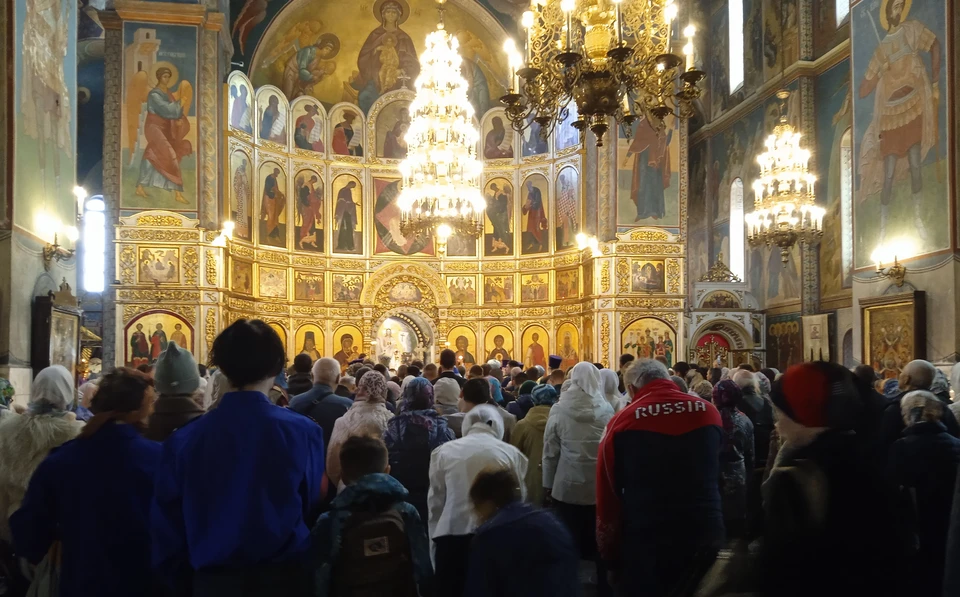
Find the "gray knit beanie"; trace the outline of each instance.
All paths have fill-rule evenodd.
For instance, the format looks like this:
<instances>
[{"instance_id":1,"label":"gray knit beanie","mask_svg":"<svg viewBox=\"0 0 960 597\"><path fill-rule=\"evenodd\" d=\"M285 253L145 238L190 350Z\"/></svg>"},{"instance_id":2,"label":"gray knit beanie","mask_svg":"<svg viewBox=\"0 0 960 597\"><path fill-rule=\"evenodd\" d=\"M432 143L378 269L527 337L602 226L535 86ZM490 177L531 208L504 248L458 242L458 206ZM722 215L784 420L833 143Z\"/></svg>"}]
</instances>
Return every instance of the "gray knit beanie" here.
<instances>
[{"instance_id":1,"label":"gray knit beanie","mask_svg":"<svg viewBox=\"0 0 960 597\"><path fill-rule=\"evenodd\" d=\"M200 382L198 367L194 358L188 351L181 348L176 343L171 341L164 352L160 355L155 365L154 378L156 391L162 395L182 395L191 394L199 388Z\"/></svg>"}]
</instances>

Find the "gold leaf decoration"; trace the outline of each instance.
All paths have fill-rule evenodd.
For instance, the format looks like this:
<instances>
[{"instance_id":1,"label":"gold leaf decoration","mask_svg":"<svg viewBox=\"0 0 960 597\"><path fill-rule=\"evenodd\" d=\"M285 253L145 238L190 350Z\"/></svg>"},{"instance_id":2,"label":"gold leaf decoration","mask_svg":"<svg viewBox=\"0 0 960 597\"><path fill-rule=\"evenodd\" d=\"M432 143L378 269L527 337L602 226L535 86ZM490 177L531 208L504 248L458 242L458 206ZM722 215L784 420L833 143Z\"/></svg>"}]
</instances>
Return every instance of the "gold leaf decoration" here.
<instances>
[{"instance_id":1,"label":"gold leaf decoration","mask_svg":"<svg viewBox=\"0 0 960 597\"><path fill-rule=\"evenodd\" d=\"M298 255L294 257L294 264L298 266L315 267L323 267L325 263L324 258L316 257L310 257Z\"/></svg>"},{"instance_id":2,"label":"gold leaf decoration","mask_svg":"<svg viewBox=\"0 0 960 597\"><path fill-rule=\"evenodd\" d=\"M230 245L230 254L241 257L252 258L254 257L254 252L252 248L232 243Z\"/></svg>"},{"instance_id":3,"label":"gold leaf decoration","mask_svg":"<svg viewBox=\"0 0 960 597\"><path fill-rule=\"evenodd\" d=\"M629 292L631 288L629 276L630 272L629 263L627 259L623 258L618 258L616 267L618 292Z\"/></svg>"},{"instance_id":4,"label":"gold leaf decoration","mask_svg":"<svg viewBox=\"0 0 960 597\"><path fill-rule=\"evenodd\" d=\"M666 232L662 231L643 229L639 229L631 232L629 239L632 241L666 241L670 238Z\"/></svg>"},{"instance_id":5,"label":"gold leaf decoration","mask_svg":"<svg viewBox=\"0 0 960 597\"><path fill-rule=\"evenodd\" d=\"M333 259L331 263L332 267L336 269L346 269L355 270L364 269L364 263L362 260L344 259Z\"/></svg>"},{"instance_id":6,"label":"gold leaf decoration","mask_svg":"<svg viewBox=\"0 0 960 597\"><path fill-rule=\"evenodd\" d=\"M257 252L257 257L258 261L284 265L288 263L287 255L288 254L274 251L266 251L262 250Z\"/></svg>"},{"instance_id":7,"label":"gold leaf decoration","mask_svg":"<svg viewBox=\"0 0 960 597\"><path fill-rule=\"evenodd\" d=\"M180 217L169 215L144 215L137 218L136 222L138 227L169 227L178 228L182 226L182 220Z\"/></svg>"},{"instance_id":8,"label":"gold leaf decoration","mask_svg":"<svg viewBox=\"0 0 960 597\"><path fill-rule=\"evenodd\" d=\"M680 292L681 280L681 267L679 261L675 260L667 260L666 270L668 285L668 293L677 294Z\"/></svg>"},{"instance_id":9,"label":"gold leaf decoration","mask_svg":"<svg viewBox=\"0 0 960 597\"><path fill-rule=\"evenodd\" d=\"M198 230L167 230L139 229L135 228L133 229L124 229L120 231L120 238L123 240L148 241L173 242L197 242L201 238Z\"/></svg>"},{"instance_id":10,"label":"gold leaf decoration","mask_svg":"<svg viewBox=\"0 0 960 597\"><path fill-rule=\"evenodd\" d=\"M608 314L603 314L601 318L600 328L601 336L601 362L605 367L609 367L610 362L609 357L610 333L610 323Z\"/></svg>"},{"instance_id":11,"label":"gold leaf decoration","mask_svg":"<svg viewBox=\"0 0 960 597\"><path fill-rule=\"evenodd\" d=\"M699 279L700 282L732 282L737 283L741 282L740 278L733 273L723 261L723 254L719 253L715 264L705 273Z\"/></svg>"},{"instance_id":12,"label":"gold leaf decoration","mask_svg":"<svg viewBox=\"0 0 960 597\"><path fill-rule=\"evenodd\" d=\"M212 351L212 346L217 334L216 325L216 308L208 308L206 311L205 336L208 354Z\"/></svg>"},{"instance_id":13,"label":"gold leaf decoration","mask_svg":"<svg viewBox=\"0 0 960 597\"><path fill-rule=\"evenodd\" d=\"M205 267L206 285L218 286L217 273L217 261L215 252L211 249L207 249L205 258L206 260Z\"/></svg>"},{"instance_id":14,"label":"gold leaf decoration","mask_svg":"<svg viewBox=\"0 0 960 597\"><path fill-rule=\"evenodd\" d=\"M135 284L135 279L137 258L135 248L130 245L124 245L120 253L119 266L121 283L126 284Z\"/></svg>"},{"instance_id":15,"label":"gold leaf decoration","mask_svg":"<svg viewBox=\"0 0 960 597\"><path fill-rule=\"evenodd\" d=\"M632 255L678 255L682 253L682 245L678 244L627 244L618 246L617 251L619 254Z\"/></svg>"},{"instance_id":16,"label":"gold leaf decoration","mask_svg":"<svg viewBox=\"0 0 960 597\"><path fill-rule=\"evenodd\" d=\"M188 285L196 285L198 280L199 258L197 251L194 247L187 247L184 252L183 257L183 263L185 283Z\"/></svg>"},{"instance_id":17,"label":"gold leaf decoration","mask_svg":"<svg viewBox=\"0 0 960 597\"><path fill-rule=\"evenodd\" d=\"M610 265L608 260L603 260L601 267L600 277L601 293L606 293L610 291Z\"/></svg>"}]
</instances>

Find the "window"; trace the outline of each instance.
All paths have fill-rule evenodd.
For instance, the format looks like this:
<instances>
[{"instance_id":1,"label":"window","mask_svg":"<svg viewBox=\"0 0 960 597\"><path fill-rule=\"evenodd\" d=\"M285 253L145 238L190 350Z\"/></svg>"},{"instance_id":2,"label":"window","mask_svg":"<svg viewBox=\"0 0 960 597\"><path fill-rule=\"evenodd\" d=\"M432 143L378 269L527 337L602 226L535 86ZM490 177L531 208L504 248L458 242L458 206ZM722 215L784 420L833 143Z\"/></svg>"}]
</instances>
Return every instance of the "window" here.
<instances>
[{"instance_id":1,"label":"window","mask_svg":"<svg viewBox=\"0 0 960 597\"><path fill-rule=\"evenodd\" d=\"M849 14L850 0L836 0L836 6L835 10L836 14L836 24L838 28L842 25Z\"/></svg>"},{"instance_id":2,"label":"window","mask_svg":"<svg viewBox=\"0 0 960 597\"><path fill-rule=\"evenodd\" d=\"M105 238L106 231L105 212L105 203L100 195L88 199L84 206L84 215L81 250L82 254L83 282L83 289L88 292L103 292L105 284L105 253L106 249Z\"/></svg>"},{"instance_id":3,"label":"window","mask_svg":"<svg viewBox=\"0 0 960 597\"><path fill-rule=\"evenodd\" d=\"M844 133L841 139L840 156L840 213L841 235L841 258L843 287L852 287L853 256L853 213L852 200L853 178L853 161L852 132L849 127Z\"/></svg>"},{"instance_id":4,"label":"window","mask_svg":"<svg viewBox=\"0 0 960 597\"><path fill-rule=\"evenodd\" d=\"M729 30L729 81L731 94L738 90L744 82L744 29L743 0L730 0L728 6Z\"/></svg>"},{"instance_id":5,"label":"window","mask_svg":"<svg viewBox=\"0 0 960 597\"><path fill-rule=\"evenodd\" d=\"M745 255L744 239L745 235L744 208L744 187L742 179L736 178L732 184L730 198L730 209L729 226L730 240L729 244L730 256L728 257L730 270L742 280L745 279L744 265Z\"/></svg>"}]
</instances>

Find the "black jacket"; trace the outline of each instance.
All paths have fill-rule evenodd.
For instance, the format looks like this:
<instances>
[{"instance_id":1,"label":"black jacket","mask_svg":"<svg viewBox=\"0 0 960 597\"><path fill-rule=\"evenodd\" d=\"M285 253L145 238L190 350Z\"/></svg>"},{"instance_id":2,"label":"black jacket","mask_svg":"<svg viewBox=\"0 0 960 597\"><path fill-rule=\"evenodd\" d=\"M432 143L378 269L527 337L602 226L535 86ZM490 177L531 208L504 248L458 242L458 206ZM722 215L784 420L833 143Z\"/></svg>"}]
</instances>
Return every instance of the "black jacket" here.
<instances>
[{"instance_id":1,"label":"black jacket","mask_svg":"<svg viewBox=\"0 0 960 597\"><path fill-rule=\"evenodd\" d=\"M901 436L905 427L901 410L901 404L903 397L909 392L903 392L889 402L880 419L880 432L877 440L881 458L885 459L889 454L890 448ZM960 437L960 426L949 408L944 408L941 417L941 422L945 427L947 432L954 437Z\"/></svg>"},{"instance_id":2,"label":"black jacket","mask_svg":"<svg viewBox=\"0 0 960 597\"><path fill-rule=\"evenodd\" d=\"M336 420L343 416L352 405L353 401L335 394L329 386L322 384L316 384L309 392L293 397L288 408L311 418L319 424L323 431L323 437L325 452L328 447Z\"/></svg>"},{"instance_id":3,"label":"black jacket","mask_svg":"<svg viewBox=\"0 0 960 597\"><path fill-rule=\"evenodd\" d=\"M299 372L289 376L287 381L288 385L288 394L292 397L305 393L311 390L313 386L312 374L309 372Z\"/></svg>"},{"instance_id":4,"label":"black jacket","mask_svg":"<svg viewBox=\"0 0 960 597\"><path fill-rule=\"evenodd\" d=\"M761 469L765 466L768 453L771 433L774 428L774 420L772 403L760 394L752 386L742 387L742 398L739 408L750 420L753 425L755 446L755 457L754 466Z\"/></svg>"},{"instance_id":5,"label":"black jacket","mask_svg":"<svg viewBox=\"0 0 960 597\"><path fill-rule=\"evenodd\" d=\"M466 381L463 377L455 374L451 371L444 371L437 376L431 383L435 385L439 379L449 378L455 380L462 389Z\"/></svg>"}]
</instances>

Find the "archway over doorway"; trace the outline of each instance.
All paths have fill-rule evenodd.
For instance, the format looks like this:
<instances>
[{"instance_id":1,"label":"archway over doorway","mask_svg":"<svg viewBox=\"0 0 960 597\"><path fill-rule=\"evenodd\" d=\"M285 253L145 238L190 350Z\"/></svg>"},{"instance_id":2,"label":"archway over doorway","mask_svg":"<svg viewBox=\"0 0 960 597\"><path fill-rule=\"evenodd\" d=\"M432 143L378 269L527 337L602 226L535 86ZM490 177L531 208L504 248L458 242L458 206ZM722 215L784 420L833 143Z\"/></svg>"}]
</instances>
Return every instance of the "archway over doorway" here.
<instances>
[{"instance_id":1,"label":"archway over doorway","mask_svg":"<svg viewBox=\"0 0 960 597\"><path fill-rule=\"evenodd\" d=\"M400 307L383 313L373 326L374 344L371 348L376 360L389 368L395 368L416 360L432 363L436 358L436 349L437 329L434 321L423 312L417 309Z\"/></svg>"}]
</instances>

